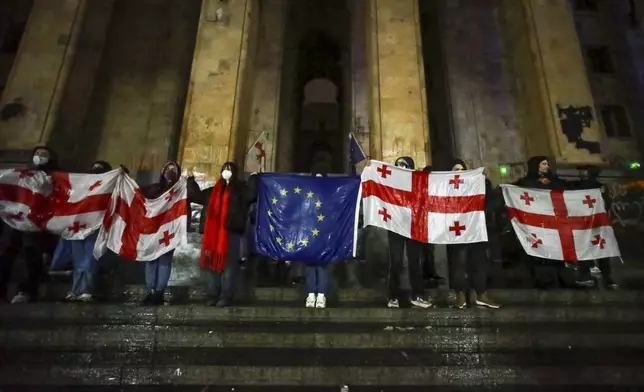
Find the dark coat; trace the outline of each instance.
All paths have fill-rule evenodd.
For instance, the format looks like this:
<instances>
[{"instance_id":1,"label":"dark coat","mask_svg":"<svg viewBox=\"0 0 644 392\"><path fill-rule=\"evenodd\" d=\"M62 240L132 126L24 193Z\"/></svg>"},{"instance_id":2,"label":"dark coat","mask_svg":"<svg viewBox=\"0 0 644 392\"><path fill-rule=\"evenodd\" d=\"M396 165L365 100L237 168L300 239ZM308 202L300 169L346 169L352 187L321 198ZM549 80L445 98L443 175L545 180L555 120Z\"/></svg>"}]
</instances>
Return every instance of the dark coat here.
<instances>
[{"instance_id":1,"label":"dark coat","mask_svg":"<svg viewBox=\"0 0 644 392\"><path fill-rule=\"evenodd\" d=\"M141 188L141 190L144 196L149 199L155 199L159 197L171 188L173 184L169 184L166 180L163 175L167 166L173 164L177 167L177 174L180 175L181 171L181 167L177 162L173 161L169 161L164 166L160 173L158 182L145 187Z\"/></svg>"},{"instance_id":2,"label":"dark coat","mask_svg":"<svg viewBox=\"0 0 644 392\"><path fill-rule=\"evenodd\" d=\"M226 229L231 232L241 235L245 233L248 220L248 213L250 205L257 200L257 175L251 175L246 183L239 181L231 181L228 185L231 191L229 202ZM204 232L210 198L214 187L211 187L201 190L198 184L193 177L189 177L187 183L188 199L192 202L203 206L199 227L199 231L202 235Z\"/></svg>"},{"instance_id":3,"label":"dark coat","mask_svg":"<svg viewBox=\"0 0 644 392\"><path fill-rule=\"evenodd\" d=\"M514 185L527 188L546 189L550 189L552 190L569 188L571 186L565 181L560 179L551 173L543 174L539 172L539 164L544 160L548 160L548 158L544 156L538 156L528 159L528 168L526 176L518 180ZM541 182L545 179L547 183Z\"/></svg>"}]
</instances>

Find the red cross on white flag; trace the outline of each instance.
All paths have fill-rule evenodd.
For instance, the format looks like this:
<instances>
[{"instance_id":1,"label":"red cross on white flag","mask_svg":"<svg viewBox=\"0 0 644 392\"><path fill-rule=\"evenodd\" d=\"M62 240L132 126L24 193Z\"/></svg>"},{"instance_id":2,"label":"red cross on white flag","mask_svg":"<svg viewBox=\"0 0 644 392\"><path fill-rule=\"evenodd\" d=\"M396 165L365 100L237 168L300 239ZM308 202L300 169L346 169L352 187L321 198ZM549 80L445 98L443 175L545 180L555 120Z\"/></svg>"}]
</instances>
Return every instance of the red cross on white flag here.
<instances>
[{"instance_id":1,"label":"red cross on white flag","mask_svg":"<svg viewBox=\"0 0 644 392\"><path fill-rule=\"evenodd\" d=\"M55 172L51 174L54 190L51 200L53 204L53 217L47 222L46 229L51 232L58 233L64 239L79 240L85 238L100 228L112 194L121 173L120 168L103 174L72 174Z\"/></svg>"},{"instance_id":2,"label":"red cross on white flag","mask_svg":"<svg viewBox=\"0 0 644 392\"><path fill-rule=\"evenodd\" d=\"M487 234L484 211L485 203L485 181L482 168L474 170L454 172L433 172L413 171L396 167L383 162L374 161L362 171L362 186L363 210L365 226L370 225L380 227L418 241L439 244L453 244L483 242L487 241Z\"/></svg>"},{"instance_id":3,"label":"red cross on white flag","mask_svg":"<svg viewBox=\"0 0 644 392\"><path fill-rule=\"evenodd\" d=\"M19 170L7 169L9 170L0 170L0 218L9 226L17 230L30 232L41 231L51 217L48 199L52 192L52 185L50 177L43 171Z\"/></svg>"},{"instance_id":4,"label":"red cross on white flag","mask_svg":"<svg viewBox=\"0 0 644 392\"><path fill-rule=\"evenodd\" d=\"M148 261L153 260L181 245L187 244L187 193L186 180L182 178L173 187L156 199L146 199L139 188L135 181L128 176L120 176L115 191L111 198L109 208L99 234L94 251L95 257L100 257L109 249L127 259L139 261Z\"/></svg>"},{"instance_id":5,"label":"red cross on white flag","mask_svg":"<svg viewBox=\"0 0 644 392\"><path fill-rule=\"evenodd\" d=\"M250 173L257 172L265 172L265 165L267 154L267 141L266 132L262 132L259 137L250 147L247 153L246 158L245 167L245 171Z\"/></svg>"},{"instance_id":6,"label":"red cross on white flag","mask_svg":"<svg viewBox=\"0 0 644 392\"><path fill-rule=\"evenodd\" d=\"M507 185L502 185L505 202L513 227L518 238L527 254L541 258L566 261L589 260L620 256L618 245L599 189L571 191L530 189Z\"/></svg>"}]
</instances>

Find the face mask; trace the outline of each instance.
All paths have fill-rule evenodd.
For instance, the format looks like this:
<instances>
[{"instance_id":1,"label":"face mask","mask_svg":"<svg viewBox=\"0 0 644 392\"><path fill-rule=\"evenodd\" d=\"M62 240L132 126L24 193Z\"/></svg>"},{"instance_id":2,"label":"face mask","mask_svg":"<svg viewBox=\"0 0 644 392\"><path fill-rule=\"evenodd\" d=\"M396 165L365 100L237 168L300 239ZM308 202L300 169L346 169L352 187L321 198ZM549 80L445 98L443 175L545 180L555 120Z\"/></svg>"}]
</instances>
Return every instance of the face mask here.
<instances>
[{"instance_id":1,"label":"face mask","mask_svg":"<svg viewBox=\"0 0 644 392\"><path fill-rule=\"evenodd\" d=\"M37 155L33 157L33 163L37 166L45 165L48 161L48 158L43 156L41 156Z\"/></svg>"},{"instance_id":2,"label":"face mask","mask_svg":"<svg viewBox=\"0 0 644 392\"><path fill-rule=\"evenodd\" d=\"M177 173L173 171L165 171L163 175L166 181L171 182L175 181L177 177Z\"/></svg>"},{"instance_id":3,"label":"face mask","mask_svg":"<svg viewBox=\"0 0 644 392\"><path fill-rule=\"evenodd\" d=\"M232 171L228 170L223 170L221 174L222 177L225 181L229 181L231 179L232 175Z\"/></svg>"}]
</instances>

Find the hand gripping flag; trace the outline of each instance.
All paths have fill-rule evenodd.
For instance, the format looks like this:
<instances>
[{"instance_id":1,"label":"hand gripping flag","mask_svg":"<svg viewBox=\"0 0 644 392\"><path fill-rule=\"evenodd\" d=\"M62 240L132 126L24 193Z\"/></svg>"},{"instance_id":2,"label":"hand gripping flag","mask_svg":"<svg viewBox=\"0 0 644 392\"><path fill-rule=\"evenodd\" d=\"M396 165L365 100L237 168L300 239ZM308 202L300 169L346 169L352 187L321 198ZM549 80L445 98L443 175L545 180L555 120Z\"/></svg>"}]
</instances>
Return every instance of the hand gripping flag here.
<instances>
[{"instance_id":1,"label":"hand gripping flag","mask_svg":"<svg viewBox=\"0 0 644 392\"><path fill-rule=\"evenodd\" d=\"M361 172L364 224L383 228L420 242L439 244L456 244L482 242L487 241L487 234L484 211L485 205L485 180L482 168L474 170L454 172L427 172L406 170L380 161L374 161Z\"/></svg>"},{"instance_id":2,"label":"hand gripping flag","mask_svg":"<svg viewBox=\"0 0 644 392\"><path fill-rule=\"evenodd\" d=\"M512 225L517 236L527 254L541 258L566 261L589 260L620 256L618 245L599 189L570 191L529 189L508 185L502 185L503 194Z\"/></svg>"},{"instance_id":3,"label":"hand gripping flag","mask_svg":"<svg viewBox=\"0 0 644 392\"><path fill-rule=\"evenodd\" d=\"M148 261L153 260L181 245L187 244L187 195L186 180L182 178L171 188L157 199L146 199L134 180L127 176L120 176L116 188L111 198L110 205L99 234L93 254L98 258L104 254L107 248L125 258L138 261Z\"/></svg>"},{"instance_id":4,"label":"hand gripping flag","mask_svg":"<svg viewBox=\"0 0 644 392\"><path fill-rule=\"evenodd\" d=\"M9 226L20 231L34 232L43 230L53 213L50 208L49 197L52 192L51 178L43 171L31 170L10 170L0 170L0 218Z\"/></svg>"},{"instance_id":5,"label":"hand gripping flag","mask_svg":"<svg viewBox=\"0 0 644 392\"><path fill-rule=\"evenodd\" d=\"M360 190L360 179L356 177L318 177L271 173L259 175L256 238L258 252L274 259L319 263L347 259L354 255L356 242L358 210L357 206Z\"/></svg>"},{"instance_id":6,"label":"hand gripping flag","mask_svg":"<svg viewBox=\"0 0 644 392\"><path fill-rule=\"evenodd\" d=\"M59 234L63 239L79 240L84 239L100 228L112 194L121 172L120 168L103 174L74 174L54 172L51 176L54 190L51 199L53 216L46 225L48 231Z\"/></svg>"}]
</instances>

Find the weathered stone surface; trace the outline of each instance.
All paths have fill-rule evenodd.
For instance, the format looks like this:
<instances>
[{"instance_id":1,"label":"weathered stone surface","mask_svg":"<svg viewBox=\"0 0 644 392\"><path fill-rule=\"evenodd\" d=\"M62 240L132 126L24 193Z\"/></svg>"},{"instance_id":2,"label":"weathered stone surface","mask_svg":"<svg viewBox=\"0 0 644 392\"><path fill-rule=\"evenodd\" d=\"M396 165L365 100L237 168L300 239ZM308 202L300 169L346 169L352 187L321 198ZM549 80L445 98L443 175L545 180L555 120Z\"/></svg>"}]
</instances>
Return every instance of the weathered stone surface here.
<instances>
[{"instance_id":1,"label":"weathered stone surface","mask_svg":"<svg viewBox=\"0 0 644 392\"><path fill-rule=\"evenodd\" d=\"M525 149L525 139L516 124L516 112L507 53L504 47L500 14L502 5L500 0L463 0L456 2L447 1L442 14L444 22L444 38L443 45L451 102L452 123L454 128L456 155L470 163L474 167L486 166L494 171L498 164L520 162L527 160Z\"/></svg>"},{"instance_id":2,"label":"weathered stone surface","mask_svg":"<svg viewBox=\"0 0 644 392\"><path fill-rule=\"evenodd\" d=\"M513 73L515 78L517 99L519 110L519 125L527 139L527 151L529 155L543 155L554 156L560 163L602 163L601 154L591 154L588 150L577 148L574 143L569 142L561 127L557 105L595 108L569 2L565 0L530 0L514 1L504 0L503 4L505 27L504 31L513 62ZM582 136L584 140L597 142L601 140L598 122L593 121L590 128L584 128Z\"/></svg>"},{"instance_id":3,"label":"weathered stone surface","mask_svg":"<svg viewBox=\"0 0 644 392\"><path fill-rule=\"evenodd\" d=\"M206 178L213 179L219 172L222 164L229 160L241 161L246 146L248 121L251 104L252 74L257 36L258 4L256 0L231 1L224 9L224 20L216 21L217 9L224 6L214 1L203 1L190 80L190 85L186 106L184 124L182 129L180 159L186 169L205 174Z\"/></svg>"},{"instance_id":4,"label":"weathered stone surface","mask_svg":"<svg viewBox=\"0 0 644 392\"><path fill-rule=\"evenodd\" d=\"M367 26L369 47L370 81L372 87L371 106L372 118L370 122L371 129L370 144L371 155L375 158L393 162L398 156L411 156L419 167L423 167L430 159L429 155L430 147L423 61L423 56L421 51L418 0L370 0L369 19Z\"/></svg>"},{"instance_id":5,"label":"weathered stone surface","mask_svg":"<svg viewBox=\"0 0 644 392\"><path fill-rule=\"evenodd\" d=\"M57 116L56 101L59 96L58 91L64 88L69 70L70 60L74 53L84 14L84 2L80 0L69 0L53 2L46 0L35 0L27 24L13 67L2 95L1 107L17 100L27 108L23 115L0 123L0 148L9 149L31 149L35 144L48 142L50 126Z\"/></svg>"},{"instance_id":6,"label":"weathered stone surface","mask_svg":"<svg viewBox=\"0 0 644 392\"><path fill-rule=\"evenodd\" d=\"M154 0L131 1L117 0L114 5L111 21L107 34L107 41L88 113L84 125L83 141L77 153L87 162L97 158L109 161L114 165L125 164L134 176L139 171L158 171L176 147L184 109L183 103L188 84L188 78L200 1Z\"/></svg>"}]
</instances>

